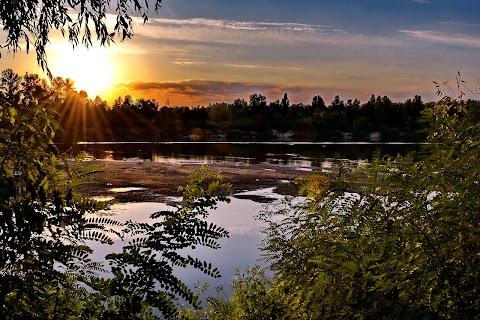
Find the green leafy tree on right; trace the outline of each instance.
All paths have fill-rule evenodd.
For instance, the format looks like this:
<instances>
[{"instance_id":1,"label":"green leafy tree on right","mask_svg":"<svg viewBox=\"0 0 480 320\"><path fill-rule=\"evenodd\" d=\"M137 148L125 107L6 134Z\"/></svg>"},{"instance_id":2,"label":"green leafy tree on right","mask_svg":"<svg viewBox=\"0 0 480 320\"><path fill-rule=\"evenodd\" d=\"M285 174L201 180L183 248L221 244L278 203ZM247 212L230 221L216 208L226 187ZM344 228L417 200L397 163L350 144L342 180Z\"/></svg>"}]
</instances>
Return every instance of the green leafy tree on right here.
<instances>
[{"instance_id":1,"label":"green leafy tree on right","mask_svg":"<svg viewBox=\"0 0 480 320\"><path fill-rule=\"evenodd\" d=\"M392 159L377 156L374 161L350 174L325 174L312 176L307 183L308 198L300 203L292 199L265 210L259 217L269 223L262 249L274 272L274 284L265 294L283 298L279 306L287 305L277 319L334 319L357 318L406 319L480 319L480 185L479 175L480 137L479 111L470 107L471 103L446 97L425 112L423 124L427 127L428 137L424 151Z\"/></svg>"}]
</instances>

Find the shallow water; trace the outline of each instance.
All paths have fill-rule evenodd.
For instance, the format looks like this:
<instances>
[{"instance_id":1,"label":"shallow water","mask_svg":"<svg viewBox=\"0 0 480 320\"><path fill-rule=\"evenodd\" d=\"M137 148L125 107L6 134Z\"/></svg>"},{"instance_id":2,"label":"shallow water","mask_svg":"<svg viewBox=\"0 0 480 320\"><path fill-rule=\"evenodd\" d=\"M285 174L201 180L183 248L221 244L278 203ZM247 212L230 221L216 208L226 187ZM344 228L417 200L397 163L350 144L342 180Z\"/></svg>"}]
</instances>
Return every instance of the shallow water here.
<instances>
[{"instance_id":1,"label":"shallow water","mask_svg":"<svg viewBox=\"0 0 480 320\"><path fill-rule=\"evenodd\" d=\"M214 287L223 286L228 294L230 289L229 284L234 280L235 270L245 271L248 266L252 266L256 263L262 265L261 254L258 247L263 238L262 232L263 224L253 218L261 210L263 205L247 199L231 198L231 203L219 203L216 210L209 210L208 222L214 223L228 230L230 237L219 240L221 248L217 250L204 247L199 247L184 252L210 263L220 271L222 277L217 279L211 278L198 271L191 268L183 269L177 269L176 273L191 289L197 283L209 282L210 287L206 294L214 295ZM130 220L141 222L151 222L150 215L155 212L169 209L168 205L161 203L122 203L112 205L110 210L103 212L113 219L123 222ZM113 245L103 245L91 242L89 243L94 250L92 258L97 261L103 261L106 254L113 252L120 252L123 245L127 244L127 240L116 238ZM273 190L269 188L253 191L240 193L244 195L265 196L272 198L279 198L280 196L273 194Z\"/></svg>"},{"instance_id":2,"label":"shallow water","mask_svg":"<svg viewBox=\"0 0 480 320\"><path fill-rule=\"evenodd\" d=\"M117 188L113 188L108 191L116 193L121 193L135 191L139 191L146 190L145 188L141 187L121 187Z\"/></svg>"}]
</instances>

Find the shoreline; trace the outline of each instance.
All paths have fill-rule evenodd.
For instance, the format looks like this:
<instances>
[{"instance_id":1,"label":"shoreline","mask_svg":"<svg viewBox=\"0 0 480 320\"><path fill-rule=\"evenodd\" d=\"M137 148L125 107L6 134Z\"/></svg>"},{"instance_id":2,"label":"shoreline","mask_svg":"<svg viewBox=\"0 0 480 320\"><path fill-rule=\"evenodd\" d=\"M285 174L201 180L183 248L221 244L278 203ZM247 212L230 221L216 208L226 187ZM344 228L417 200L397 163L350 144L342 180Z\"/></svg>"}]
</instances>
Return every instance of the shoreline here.
<instances>
[{"instance_id":1,"label":"shoreline","mask_svg":"<svg viewBox=\"0 0 480 320\"><path fill-rule=\"evenodd\" d=\"M199 168L202 164L168 163L159 163L144 161L119 161L89 160L84 162L84 165L105 165L105 171L92 174L97 183L92 183L80 186L75 190L89 197L114 197L117 202L165 202L170 197L182 196L177 187L184 186L187 182L189 173L193 170ZM267 188L273 188L275 193L290 195L298 195L298 190L293 182L298 178L310 174L306 171L298 170L294 167L262 163L253 165L238 163L227 164L223 163L206 164L212 170L221 172L224 182L232 183L232 198L236 193ZM113 192L113 188L139 188L126 192ZM268 198L252 196L245 196L259 202L267 202Z\"/></svg>"}]
</instances>

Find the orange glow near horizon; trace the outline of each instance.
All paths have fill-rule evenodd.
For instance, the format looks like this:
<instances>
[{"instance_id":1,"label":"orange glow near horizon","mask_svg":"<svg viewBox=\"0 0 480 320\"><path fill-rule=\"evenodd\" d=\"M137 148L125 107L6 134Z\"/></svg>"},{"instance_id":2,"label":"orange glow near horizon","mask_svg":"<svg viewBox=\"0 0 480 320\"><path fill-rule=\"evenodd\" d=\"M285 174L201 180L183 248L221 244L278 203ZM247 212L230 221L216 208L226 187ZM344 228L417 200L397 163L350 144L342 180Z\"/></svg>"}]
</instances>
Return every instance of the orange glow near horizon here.
<instances>
[{"instance_id":1,"label":"orange glow near horizon","mask_svg":"<svg viewBox=\"0 0 480 320\"><path fill-rule=\"evenodd\" d=\"M96 95L107 96L110 89L115 80L115 73L113 64L113 60L108 53L108 48L103 48L93 47L88 49L81 46L74 49L70 47L56 52L52 57L50 68L54 77L70 78L74 81L77 91L85 90L90 98L94 99Z\"/></svg>"}]
</instances>

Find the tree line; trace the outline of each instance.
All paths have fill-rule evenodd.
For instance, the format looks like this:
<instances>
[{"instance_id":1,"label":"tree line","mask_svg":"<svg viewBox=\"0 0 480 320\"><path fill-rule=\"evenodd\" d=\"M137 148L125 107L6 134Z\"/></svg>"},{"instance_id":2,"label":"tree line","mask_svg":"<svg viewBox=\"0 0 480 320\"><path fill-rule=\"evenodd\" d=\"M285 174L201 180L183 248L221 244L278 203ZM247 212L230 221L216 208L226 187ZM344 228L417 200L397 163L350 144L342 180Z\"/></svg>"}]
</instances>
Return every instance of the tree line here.
<instances>
[{"instance_id":1,"label":"tree line","mask_svg":"<svg viewBox=\"0 0 480 320\"><path fill-rule=\"evenodd\" d=\"M206 106L190 107L182 106L178 107L160 106L157 101L148 99L134 99L130 96L119 97L110 105L98 97L91 101L85 94L70 92L77 106L63 105L61 109L63 127L69 127L64 136L68 141L129 140L156 140L187 139L212 140L218 139L235 140L263 140L291 138L299 140L368 140L370 132L379 132L385 141L399 140L418 141L423 137L419 130L418 120L426 106L419 95L402 103L394 103L387 97L373 96L365 103L361 103L358 99L344 101L337 95L331 103L327 104L321 96L315 96L310 104L290 104L287 93L281 100L269 103L264 95L253 93L248 101L240 97L231 103L216 103ZM75 125L69 125L68 120L77 118Z\"/></svg>"},{"instance_id":2,"label":"tree line","mask_svg":"<svg viewBox=\"0 0 480 320\"><path fill-rule=\"evenodd\" d=\"M382 141L421 141L426 137L422 131L424 126L419 121L424 111L434 103L424 103L419 95L404 102L393 102L390 98L372 95L368 101L363 103L357 99L344 101L337 95L329 104L319 95L313 97L310 104L291 104L287 92L282 99L269 103L264 95L253 93L248 101L240 97L231 103L215 103L207 106L189 107L184 106L178 107L160 106L155 99L134 99L130 96L120 97L110 104L98 97L90 99L85 91L75 91L74 82L68 79L54 78L49 84L37 75L27 74L22 77L9 70L2 72L2 92L16 104L22 104L22 97L18 94L22 88L30 88L36 97L50 96L56 113L56 119L64 130L56 138L56 142L74 143L80 141L110 141L141 140L152 141L181 139L214 140L263 140L286 139L317 141L321 140L334 141L343 140L368 141L370 133L379 131ZM478 105L477 101L467 100L468 105Z\"/></svg>"}]
</instances>

